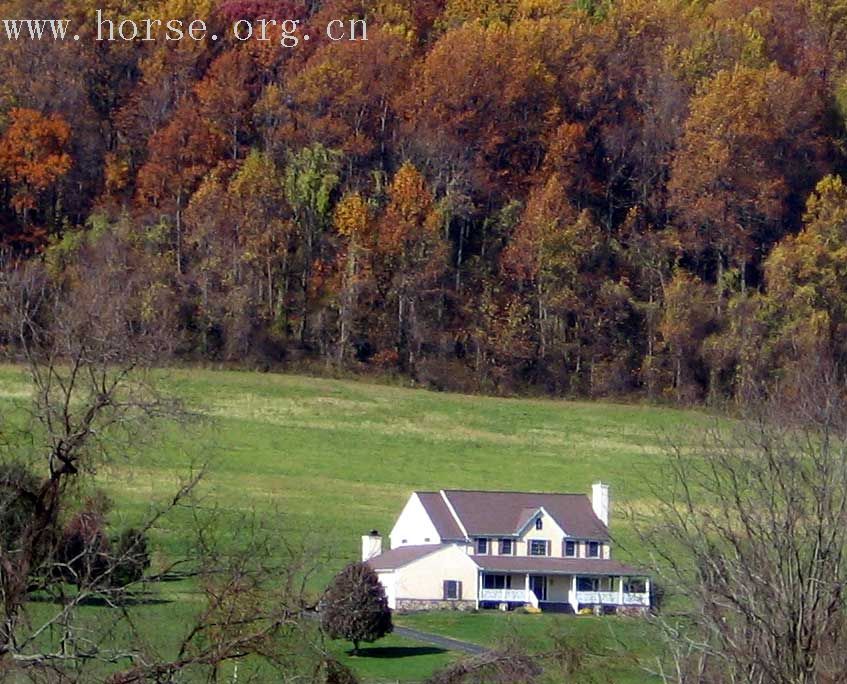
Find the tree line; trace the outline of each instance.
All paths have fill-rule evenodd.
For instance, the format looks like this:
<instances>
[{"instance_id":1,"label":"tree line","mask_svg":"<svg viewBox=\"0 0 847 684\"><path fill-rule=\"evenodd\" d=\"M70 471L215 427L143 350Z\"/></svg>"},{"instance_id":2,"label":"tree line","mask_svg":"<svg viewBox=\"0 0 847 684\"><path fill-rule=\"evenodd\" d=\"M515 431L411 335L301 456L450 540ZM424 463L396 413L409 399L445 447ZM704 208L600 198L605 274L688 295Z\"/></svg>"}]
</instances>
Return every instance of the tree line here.
<instances>
[{"instance_id":1,"label":"tree line","mask_svg":"<svg viewBox=\"0 0 847 684\"><path fill-rule=\"evenodd\" d=\"M218 33L235 19L300 19L307 30L335 19L367 19L368 42L309 41L290 51L274 42L97 43L83 28L78 44L3 42L0 52L0 234L3 262L9 269L38 258L58 286L132 269L149 281L132 311L172 326L171 352L186 360L326 366L363 372L396 373L431 387L486 392L540 391L560 395L641 394L683 402L738 399L765 380L795 374L809 355L842 355L847 320L845 142L847 3L822 0L508 0L309 0L158 0L141 9L111 0L102 9L112 16L204 17ZM96 8L89 0L1 1L2 16L64 16L83 27Z\"/></svg>"}]
</instances>

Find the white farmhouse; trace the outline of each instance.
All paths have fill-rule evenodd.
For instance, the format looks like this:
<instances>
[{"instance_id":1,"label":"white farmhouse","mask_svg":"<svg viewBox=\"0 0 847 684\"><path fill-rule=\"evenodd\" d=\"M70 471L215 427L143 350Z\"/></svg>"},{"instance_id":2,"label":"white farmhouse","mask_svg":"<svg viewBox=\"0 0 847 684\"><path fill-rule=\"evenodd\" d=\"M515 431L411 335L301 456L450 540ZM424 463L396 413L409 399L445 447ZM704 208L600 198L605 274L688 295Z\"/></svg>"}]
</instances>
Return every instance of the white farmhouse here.
<instances>
[{"instance_id":1,"label":"white farmhouse","mask_svg":"<svg viewBox=\"0 0 847 684\"><path fill-rule=\"evenodd\" d=\"M376 531L362 538L362 558L378 573L393 609L408 610L450 607L462 609L530 606L550 611L575 612L587 607L608 611L644 612L650 608L650 581L644 573L612 559L608 527L610 506L608 485L594 484L591 495L449 490L434 492L413 492L390 533L390 550L383 551L382 539Z\"/></svg>"}]
</instances>

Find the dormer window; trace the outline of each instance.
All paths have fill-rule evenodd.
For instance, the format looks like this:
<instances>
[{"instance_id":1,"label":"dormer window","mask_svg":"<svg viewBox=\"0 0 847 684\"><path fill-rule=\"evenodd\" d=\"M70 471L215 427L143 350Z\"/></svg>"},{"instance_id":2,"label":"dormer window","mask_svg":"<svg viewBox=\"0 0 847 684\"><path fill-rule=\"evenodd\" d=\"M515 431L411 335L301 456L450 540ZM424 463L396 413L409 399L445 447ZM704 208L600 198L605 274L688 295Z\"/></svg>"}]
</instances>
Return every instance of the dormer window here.
<instances>
[{"instance_id":1,"label":"dormer window","mask_svg":"<svg viewBox=\"0 0 847 684\"><path fill-rule=\"evenodd\" d=\"M543 528L543 522L541 517L537 517L535 521L535 529L538 530L542 530Z\"/></svg>"},{"instance_id":2,"label":"dormer window","mask_svg":"<svg viewBox=\"0 0 847 684\"><path fill-rule=\"evenodd\" d=\"M476 542L476 553L479 555L486 555L488 552L488 540L484 538L479 538Z\"/></svg>"}]
</instances>

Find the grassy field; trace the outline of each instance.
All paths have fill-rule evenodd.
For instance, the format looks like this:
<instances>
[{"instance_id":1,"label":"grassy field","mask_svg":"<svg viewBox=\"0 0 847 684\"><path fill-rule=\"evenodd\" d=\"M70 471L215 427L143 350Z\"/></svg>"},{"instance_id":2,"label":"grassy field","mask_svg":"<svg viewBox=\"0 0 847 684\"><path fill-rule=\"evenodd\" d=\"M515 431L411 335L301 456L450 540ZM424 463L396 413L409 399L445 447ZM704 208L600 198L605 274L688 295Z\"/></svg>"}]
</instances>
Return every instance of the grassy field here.
<instances>
[{"instance_id":1,"label":"grassy field","mask_svg":"<svg viewBox=\"0 0 847 684\"><path fill-rule=\"evenodd\" d=\"M604 673L600 680L624 684L645 684L652 681L643 671L643 665L652 665L650 660L656 653L656 642L652 639L651 628L643 619L611 616L603 617L513 613L503 614L486 611L477 613L439 612L412 614L398 617L396 623L431 633L443 635L490 647L505 647L514 643L533 652L543 653L552 651L557 641L569 644L582 654L589 669Z\"/></svg>"},{"instance_id":2,"label":"grassy field","mask_svg":"<svg viewBox=\"0 0 847 684\"><path fill-rule=\"evenodd\" d=\"M99 482L111 493L128 522L173 491L175 482L194 463L207 460L211 465L201 491L205 505L218 507L224 515L255 512L287 538L306 538L329 553L319 581L324 581L359 553L359 535L374 528L387 532L408 495L413 489L464 488L587 492L592 482L601 479L611 484L613 503L636 507L650 496L647 484L656 475L664 439L707 421L703 414L637 405L486 398L426 392L389 386L295 376L191 370L163 373L163 382L201 411L205 419L188 428L171 428L128 454L118 453L98 473ZM352 661L355 669L370 681L417 681L454 656L392 637ZM488 644L504 624L499 615L414 617L400 619L444 633ZM191 610L191 587L170 587L170 608L145 607L158 639L176 638L180 610ZM20 415L27 403L27 379L18 367L0 367L0 409L5 417ZM183 542L178 519L154 541L164 555L175 553ZM618 623L572 620L566 627L580 634ZM509 622L532 638L546 619ZM629 533L613 511L613 533L626 543ZM633 672L621 674L620 682L633 682ZM626 623L624 631L635 637L637 629ZM618 558L638 561L624 552Z\"/></svg>"}]
</instances>

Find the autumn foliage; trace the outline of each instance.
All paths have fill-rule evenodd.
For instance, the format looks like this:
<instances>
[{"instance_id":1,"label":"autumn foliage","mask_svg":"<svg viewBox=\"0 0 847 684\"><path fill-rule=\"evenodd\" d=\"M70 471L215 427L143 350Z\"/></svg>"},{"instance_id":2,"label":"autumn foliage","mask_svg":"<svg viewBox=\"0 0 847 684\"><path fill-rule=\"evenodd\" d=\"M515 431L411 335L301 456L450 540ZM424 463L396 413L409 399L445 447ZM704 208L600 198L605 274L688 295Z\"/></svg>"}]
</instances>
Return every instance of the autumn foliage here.
<instances>
[{"instance_id":1,"label":"autumn foliage","mask_svg":"<svg viewBox=\"0 0 847 684\"><path fill-rule=\"evenodd\" d=\"M0 253L5 261L44 257L60 272L117 240L157 283L150 301L168 302L182 358L294 367L331 365L363 373L396 373L427 387L505 393L528 390L571 395L641 394L683 402L737 398L775 373L790 372L808 352L844 355L847 309L841 272L847 108L847 17L840 4L821 0L618 0L386 0L382 1L158 0L144 10L159 16L206 16L217 27L241 18L298 19L315 35L332 19L367 19L368 42L311 40L295 49L254 42L98 44L84 39L76 46L4 42L0 46ZM62 2L68 16L85 16L89 2ZM0 0L10 17L17 3Z\"/></svg>"}]
</instances>

